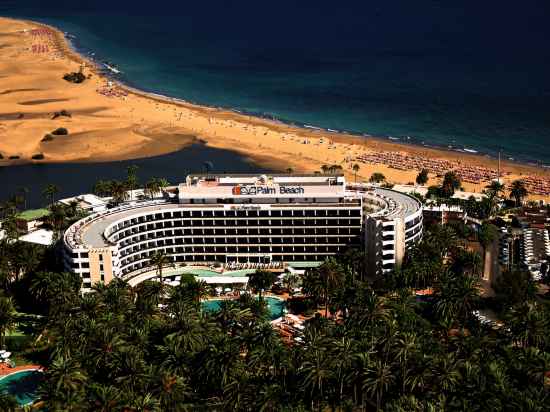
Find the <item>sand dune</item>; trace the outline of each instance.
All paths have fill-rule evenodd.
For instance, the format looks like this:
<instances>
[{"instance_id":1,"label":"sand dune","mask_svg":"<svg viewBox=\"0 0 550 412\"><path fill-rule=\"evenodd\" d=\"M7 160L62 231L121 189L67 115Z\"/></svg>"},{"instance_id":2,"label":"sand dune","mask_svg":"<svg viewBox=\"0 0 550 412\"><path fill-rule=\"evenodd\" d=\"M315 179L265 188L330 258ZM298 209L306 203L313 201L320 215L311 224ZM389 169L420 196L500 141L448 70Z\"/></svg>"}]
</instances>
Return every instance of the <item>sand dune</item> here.
<instances>
[{"instance_id":1,"label":"sand dune","mask_svg":"<svg viewBox=\"0 0 550 412\"><path fill-rule=\"evenodd\" d=\"M10 89L0 92L0 95L4 95L16 93L31 92L39 91L42 89L34 88L29 88L25 89Z\"/></svg>"},{"instance_id":2,"label":"sand dune","mask_svg":"<svg viewBox=\"0 0 550 412\"><path fill-rule=\"evenodd\" d=\"M54 103L61 102L70 101L71 99L66 98L62 98L54 99L56 98L52 98L50 99L42 99L19 102L18 103L19 105L30 106L38 105L42 105L50 103Z\"/></svg>"}]
</instances>

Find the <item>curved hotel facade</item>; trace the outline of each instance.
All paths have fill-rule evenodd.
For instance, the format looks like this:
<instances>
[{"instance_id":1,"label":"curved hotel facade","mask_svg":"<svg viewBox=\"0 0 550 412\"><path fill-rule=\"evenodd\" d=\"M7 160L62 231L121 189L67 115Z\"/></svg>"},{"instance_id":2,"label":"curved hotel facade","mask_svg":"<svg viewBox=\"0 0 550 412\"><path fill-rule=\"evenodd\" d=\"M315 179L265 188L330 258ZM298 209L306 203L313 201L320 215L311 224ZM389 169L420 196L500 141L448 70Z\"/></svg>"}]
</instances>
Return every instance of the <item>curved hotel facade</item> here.
<instances>
[{"instance_id":1,"label":"curved hotel facade","mask_svg":"<svg viewBox=\"0 0 550 412\"><path fill-rule=\"evenodd\" d=\"M150 268L150 258L159 251L166 253L170 262L188 266L231 265L239 263L255 263L270 267L284 268L288 264L311 264L343 252L350 247L360 247L367 251L369 274L381 274L391 270L402 261L406 248L422 236L422 208L420 203L412 197L390 190L359 185L348 186L343 176L311 175L283 175L279 176L235 175L206 176L190 175L183 184L166 191L161 199L126 203L118 207L90 215L70 227L64 235L66 268L81 275L84 289L99 281L107 283L114 277L130 279Z\"/></svg>"}]
</instances>

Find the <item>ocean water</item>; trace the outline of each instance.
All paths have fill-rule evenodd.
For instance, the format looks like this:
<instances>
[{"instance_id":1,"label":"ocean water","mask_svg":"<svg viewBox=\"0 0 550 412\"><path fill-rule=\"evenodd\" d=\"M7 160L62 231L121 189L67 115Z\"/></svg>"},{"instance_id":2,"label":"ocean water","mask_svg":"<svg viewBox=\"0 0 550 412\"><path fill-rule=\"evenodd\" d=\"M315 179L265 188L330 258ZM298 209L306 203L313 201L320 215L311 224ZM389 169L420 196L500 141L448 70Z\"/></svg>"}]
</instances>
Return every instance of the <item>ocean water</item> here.
<instances>
[{"instance_id":1,"label":"ocean water","mask_svg":"<svg viewBox=\"0 0 550 412\"><path fill-rule=\"evenodd\" d=\"M74 46L99 60L113 62L122 71L121 80L139 88L207 105L220 106L295 123L398 139L402 141L473 150L494 155L500 150L505 156L525 161L550 164L550 17L550 4L547 0L442 2L433 0L338 1L284 0L273 2L215 0L208 2L192 2L125 0L85 0L79 1L1 0L0 15L30 18L55 25L74 36Z\"/></svg>"}]
</instances>

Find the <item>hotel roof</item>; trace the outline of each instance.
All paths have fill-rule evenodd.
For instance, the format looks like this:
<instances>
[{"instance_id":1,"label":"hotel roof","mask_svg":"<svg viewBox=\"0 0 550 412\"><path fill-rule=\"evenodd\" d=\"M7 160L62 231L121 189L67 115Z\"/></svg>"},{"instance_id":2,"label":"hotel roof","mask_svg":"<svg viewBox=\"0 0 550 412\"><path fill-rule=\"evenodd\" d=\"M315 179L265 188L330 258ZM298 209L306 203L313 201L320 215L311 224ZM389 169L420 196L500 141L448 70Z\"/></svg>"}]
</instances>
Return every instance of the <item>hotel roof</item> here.
<instances>
[{"instance_id":1,"label":"hotel roof","mask_svg":"<svg viewBox=\"0 0 550 412\"><path fill-rule=\"evenodd\" d=\"M421 206L420 202L415 198L405 194L388 189L376 188L375 193L384 198L389 202L389 207L386 216L394 218L397 217L401 217L406 218L417 212Z\"/></svg>"},{"instance_id":2,"label":"hotel roof","mask_svg":"<svg viewBox=\"0 0 550 412\"><path fill-rule=\"evenodd\" d=\"M338 175L265 175L250 174L246 175L214 175L210 176L198 175L189 175L184 183L178 185L180 201L185 201L189 199L236 198L245 198L249 197L260 198L288 198L292 197L309 198L336 198L345 196L345 177ZM249 191L250 187L254 192Z\"/></svg>"},{"instance_id":3,"label":"hotel roof","mask_svg":"<svg viewBox=\"0 0 550 412\"><path fill-rule=\"evenodd\" d=\"M226 208L228 204L204 204L175 203L164 200L141 202L131 202L120 207L91 215L71 226L64 236L71 248L87 247L98 248L111 246L104 236L106 229L117 221L153 212L162 212L168 210L175 210L183 208ZM365 185L357 185L357 190L346 190L344 186L316 186L321 191L316 195L301 194L301 197L325 197L321 194L323 189L325 195L331 195L326 190L333 187L338 192L332 192L334 197L344 196L348 198L362 197L365 201L369 199L378 203L379 208L369 215L386 219L407 218L419 211L422 207L418 200L408 195L387 189ZM314 203L304 203L272 204L279 208L292 207L328 207L339 206L333 201ZM204 197L204 188L195 186L196 194ZM235 204L230 207L246 207L251 205L245 204ZM281 196L277 194L268 196L273 198ZM314 191L315 185L307 188ZM226 187L229 191L231 195L231 187Z\"/></svg>"},{"instance_id":4,"label":"hotel roof","mask_svg":"<svg viewBox=\"0 0 550 412\"><path fill-rule=\"evenodd\" d=\"M342 178L345 176L342 174L326 174L316 173L302 174L296 173L271 175L269 174L247 173L228 173L226 174L213 174L209 175L203 174L189 174L188 177L195 178L257 178L263 175L266 176L270 176L278 178L311 178L309 177L318 178L323 178L331 177Z\"/></svg>"}]
</instances>

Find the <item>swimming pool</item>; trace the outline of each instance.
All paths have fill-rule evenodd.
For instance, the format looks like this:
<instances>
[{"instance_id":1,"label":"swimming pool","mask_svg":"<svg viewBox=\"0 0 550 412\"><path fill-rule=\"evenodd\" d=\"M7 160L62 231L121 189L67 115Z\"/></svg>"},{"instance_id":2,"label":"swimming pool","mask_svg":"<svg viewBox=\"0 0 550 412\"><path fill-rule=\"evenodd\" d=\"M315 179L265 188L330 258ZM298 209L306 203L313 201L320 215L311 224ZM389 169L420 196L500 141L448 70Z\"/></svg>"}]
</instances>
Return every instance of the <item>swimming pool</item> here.
<instances>
[{"instance_id":1,"label":"swimming pool","mask_svg":"<svg viewBox=\"0 0 550 412\"><path fill-rule=\"evenodd\" d=\"M37 398L38 387L43 378L42 372L35 370L25 370L23 371L15 372L0 379L0 393L14 396L20 405L28 405L35 401Z\"/></svg>"},{"instance_id":2,"label":"swimming pool","mask_svg":"<svg viewBox=\"0 0 550 412\"><path fill-rule=\"evenodd\" d=\"M276 298L270 297L266 297L265 300L268 306L269 313L272 320L279 318L283 316L283 311L285 304L283 300ZM220 304L223 300L219 299L215 299L202 302L203 308L208 311L214 312L220 309Z\"/></svg>"}]
</instances>

